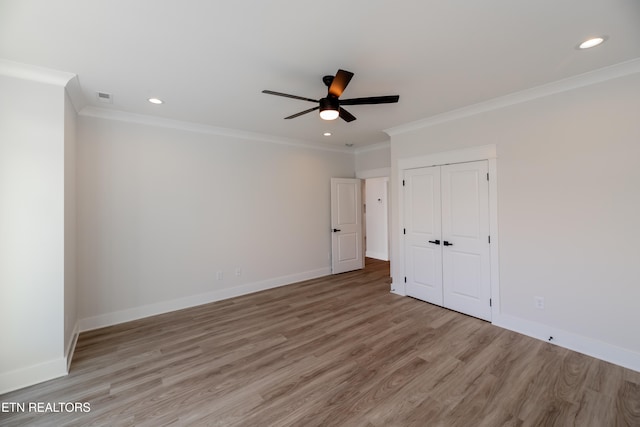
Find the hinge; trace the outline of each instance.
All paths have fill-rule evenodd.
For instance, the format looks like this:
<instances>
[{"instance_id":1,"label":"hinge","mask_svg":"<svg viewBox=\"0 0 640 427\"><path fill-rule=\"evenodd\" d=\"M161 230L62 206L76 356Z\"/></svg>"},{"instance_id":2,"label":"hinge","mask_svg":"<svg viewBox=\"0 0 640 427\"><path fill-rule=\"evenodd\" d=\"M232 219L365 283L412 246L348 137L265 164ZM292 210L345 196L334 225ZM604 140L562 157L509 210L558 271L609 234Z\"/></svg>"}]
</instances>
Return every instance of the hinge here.
<instances>
[{"instance_id":1,"label":"hinge","mask_svg":"<svg viewBox=\"0 0 640 427\"><path fill-rule=\"evenodd\" d=\"M402 185L405 186L405 180L402 180Z\"/></svg>"},{"instance_id":2,"label":"hinge","mask_svg":"<svg viewBox=\"0 0 640 427\"><path fill-rule=\"evenodd\" d=\"M407 278L405 275L404 280L404 282L407 283Z\"/></svg>"},{"instance_id":3,"label":"hinge","mask_svg":"<svg viewBox=\"0 0 640 427\"><path fill-rule=\"evenodd\" d=\"M488 239L488 243L490 244L491 243L490 236L489 234Z\"/></svg>"},{"instance_id":4,"label":"hinge","mask_svg":"<svg viewBox=\"0 0 640 427\"><path fill-rule=\"evenodd\" d=\"M486 174L487 181L489 181L489 173Z\"/></svg>"},{"instance_id":5,"label":"hinge","mask_svg":"<svg viewBox=\"0 0 640 427\"><path fill-rule=\"evenodd\" d=\"M490 301L490 307L492 307L492 300L491 297L489 303Z\"/></svg>"}]
</instances>

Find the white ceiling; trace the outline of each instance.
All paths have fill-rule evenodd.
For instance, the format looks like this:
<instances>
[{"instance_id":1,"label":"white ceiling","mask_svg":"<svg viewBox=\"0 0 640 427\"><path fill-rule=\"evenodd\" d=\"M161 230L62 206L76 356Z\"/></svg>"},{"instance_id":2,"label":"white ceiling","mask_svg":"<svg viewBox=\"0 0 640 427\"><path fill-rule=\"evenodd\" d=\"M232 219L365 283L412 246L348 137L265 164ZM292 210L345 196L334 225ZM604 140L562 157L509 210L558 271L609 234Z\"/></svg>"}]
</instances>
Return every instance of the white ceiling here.
<instances>
[{"instance_id":1,"label":"white ceiling","mask_svg":"<svg viewBox=\"0 0 640 427\"><path fill-rule=\"evenodd\" d=\"M192 0L0 0L0 58L77 74L87 105L287 138L329 146L353 143L356 148L389 140L383 130L518 91L640 57L640 1L636 0L352 0L335 1L274 0L232 1ZM321 76L334 73L340 68L356 73L342 98L400 94L399 104L349 106L348 110L358 118L353 123L321 121L316 111L289 121L282 118L315 105L307 102L262 94L263 88L317 99L327 95ZM578 42L595 35L608 35L607 43L587 51L576 50ZM98 101L96 91L112 93L114 100L112 106ZM158 107L146 101L150 96L162 98L166 103ZM330 137L321 136L327 130L334 134Z\"/></svg>"}]
</instances>

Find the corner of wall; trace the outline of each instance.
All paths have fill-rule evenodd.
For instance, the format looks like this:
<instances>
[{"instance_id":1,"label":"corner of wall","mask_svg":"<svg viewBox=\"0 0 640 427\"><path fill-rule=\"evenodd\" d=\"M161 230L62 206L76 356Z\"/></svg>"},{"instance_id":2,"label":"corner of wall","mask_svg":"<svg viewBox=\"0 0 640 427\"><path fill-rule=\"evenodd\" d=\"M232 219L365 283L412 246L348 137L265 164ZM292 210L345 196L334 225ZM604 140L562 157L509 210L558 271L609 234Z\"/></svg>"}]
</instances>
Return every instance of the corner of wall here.
<instances>
[{"instance_id":1,"label":"corner of wall","mask_svg":"<svg viewBox=\"0 0 640 427\"><path fill-rule=\"evenodd\" d=\"M76 346L79 336L80 331L79 326L80 328L80 322L76 321L73 331L71 335L70 339L65 348L65 358L66 372L67 374L70 370L71 365Z\"/></svg>"},{"instance_id":2,"label":"corner of wall","mask_svg":"<svg viewBox=\"0 0 640 427\"><path fill-rule=\"evenodd\" d=\"M80 111L88 104L81 89L77 75L73 75L73 77L66 83L65 89L74 108L76 113L80 113Z\"/></svg>"}]
</instances>

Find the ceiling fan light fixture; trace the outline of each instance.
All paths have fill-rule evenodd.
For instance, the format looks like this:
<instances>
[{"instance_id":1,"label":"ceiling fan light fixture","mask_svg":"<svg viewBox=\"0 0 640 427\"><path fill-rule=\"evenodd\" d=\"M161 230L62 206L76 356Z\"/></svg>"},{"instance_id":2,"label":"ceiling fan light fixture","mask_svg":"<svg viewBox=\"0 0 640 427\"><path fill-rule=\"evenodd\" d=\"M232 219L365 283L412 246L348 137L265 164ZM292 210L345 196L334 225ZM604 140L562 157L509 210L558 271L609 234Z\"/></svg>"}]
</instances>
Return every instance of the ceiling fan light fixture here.
<instances>
[{"instance_id":1,"label":"ceiling fan light fixture","mask_svg":"<svg viewBox=\"0 0 640 427\"><path fill-rule=\"evenodd\" d=\"M323 120L327 120L328 121L337 119L340 113L336 110L332 110L328 109L326 110L320 111L320 116Z\"/></svg>"},{"instance_id":2,"label":"ceiling fan light fixture","mask_svg":"<svg viewBox=\"0 0 640 427\"><path fill-rule=\"evenodd\" d=\"M330 97L320 99L320 106L319 111L320 117L324 120L336 120L339 116L339 106L337 98Z\"/></svg>"}]
</instances>

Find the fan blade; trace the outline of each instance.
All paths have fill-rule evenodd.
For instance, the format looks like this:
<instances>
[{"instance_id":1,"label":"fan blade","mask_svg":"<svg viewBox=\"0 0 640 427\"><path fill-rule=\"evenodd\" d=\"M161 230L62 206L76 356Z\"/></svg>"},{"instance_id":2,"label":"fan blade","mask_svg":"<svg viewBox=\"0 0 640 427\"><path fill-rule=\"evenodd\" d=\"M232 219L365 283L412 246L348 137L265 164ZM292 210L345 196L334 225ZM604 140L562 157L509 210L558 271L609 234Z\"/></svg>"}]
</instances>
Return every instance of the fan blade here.
<instances>
[{"instance_id":1,"label":"fan blade","mask_svg":"<svg viewBox=\"0 0 640 427\"><path fill-rule=\"evenodd\" d=\"M286 119L292 119L297 117L319 109L319 106L317 106L304 111L303 111L287 117L284 118Z\"/></svg>"},{"instance_id":2,"label":"fan blade","mask_svg":"<svg viewBox=\"0 0 640 427\"><path fill-rule=\"evenodd\" d=\"M349 83L354 74L350 72L343 70L339 69L336 74L328 90L329 94L336 97L340 97L346 87Z\"/></svg>"},{"instance_id":3,"label":"fan blade","mask_svg":"<svg viewBox=\"0 0 640 427\"><path fill-rule=\"evenodd\" d=\"M340 118L341 118L347 122L350 122L356 120L356 117L354 116L346 110L340 106L339 113Z\"/></svg>"},{"instance_id":4,"label":"fan blade","mask_svg":"<svg viewBox=\"0 0 640 427\"><path fill-rule=\"evenodd\" d=\"M320 101L309 98L299 96L282 93L268 90L263 90L262 93L268 94L285 97L301 100L303 100L316 103Z\"/></svg>"},{"instance_id":5,"label":"fan blade","mask_svg":"<svg viewBox=\"0 0 640 427\"><path fill-rule=\"evenodd\" d=\"M355 105L372 104L395 103L399 101L399 95L395 95L391 96L382 96L368 97L340 100L340 105Z\"/></svg>"}]
</instances>

